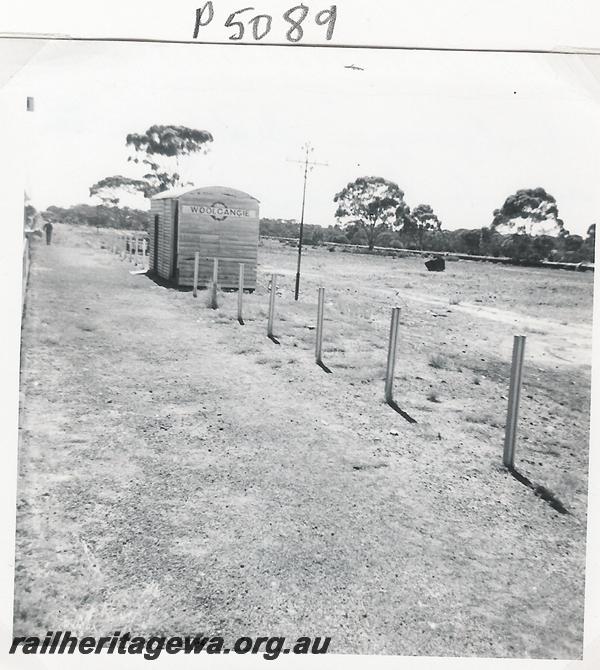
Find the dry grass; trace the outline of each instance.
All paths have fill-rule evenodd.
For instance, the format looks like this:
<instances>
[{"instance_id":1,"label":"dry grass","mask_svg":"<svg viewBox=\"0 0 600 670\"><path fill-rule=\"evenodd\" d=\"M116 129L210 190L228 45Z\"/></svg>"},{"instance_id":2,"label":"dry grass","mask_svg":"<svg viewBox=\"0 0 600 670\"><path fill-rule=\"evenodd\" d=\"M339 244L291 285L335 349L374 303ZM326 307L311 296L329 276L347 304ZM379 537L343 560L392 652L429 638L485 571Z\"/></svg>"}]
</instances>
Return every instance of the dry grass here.
<instances>
[{"instance_id":1,"label":"dry grass","mask_svg":"<svg viewBox=\"0 0 600 670\"><path fill-rule=\"evenodd\" d=\"M547 331L541 329L529 327L525 327L524 330L527 334L543 336L547 334Z\"/></svg>"},{"instance_id":2,"label":"dry grass","mask_svg":"<svg viewBox=\"0 0 600 670\"><path fill-rule=\"evenodd\" d=\"M429 357L429 366L438 369L450 369L451 365L449 359L445 356L441 354L434 354Z\"/></svg>"},{"instance_id":3,"label":"dry grass","mask_svg":"<svg viewBox=\"0 0 600 670\"><path fill-rule=\"evenodd\" d=\"M488 412L470 412L463 415L464 420L470 423L485 425L494 428L499 428L504 427L504 419L500 417L495 416Z\"/></svg>"},{"instance_id":4,"label":"dry grass","mask_svg":"<svg viewBox=\"0 0 600 670\"><path fill-rule=\"evenodd\" d=\"M24 627L24 621L30 626L33 622L43 630L70 630L72 635L81 636L92 634L97 636L112 635L116 629L126 630L132 621L138 622L136 632L157 633L163 626L161 619L161 601L165 598L157 581L117 587L100 560L84 539L70 536L60 550L69 556L69 565L58 571L64 573L61 590L56 594L55 605L50 616L39 622L31 618L38 610L38 594L34 592L25 592L16 604L14 630L14 635L28 635L32 632ZM57 583L56 569L38 565L36 569L36 579L43 583ZM69 573L76 569L84 578L78 582L69 578Z\"/></svg>"},{"instance_id":5,"label":"dry grass","mask_svg":"<svg viewBox=\"0 0 600 670\"><path fill-rule=\"evenodd\" d=\"M440 403L442 402L440 398L439 393L437 390L431 390L427 395L427 400L434 403Z\"/></svg>"},{"instance_id":6,"label":"dry grass","mask_svg":"<svg viewBox=\"0 0 600 670\"><path fill-rule=\"evenodd\" d=\"M252 344L247 344L249 345L244 345L237 348L234 351L235 354L242 355L255 354L260 352L260 349L256 346Z\"/></svg>"}]
</instances>

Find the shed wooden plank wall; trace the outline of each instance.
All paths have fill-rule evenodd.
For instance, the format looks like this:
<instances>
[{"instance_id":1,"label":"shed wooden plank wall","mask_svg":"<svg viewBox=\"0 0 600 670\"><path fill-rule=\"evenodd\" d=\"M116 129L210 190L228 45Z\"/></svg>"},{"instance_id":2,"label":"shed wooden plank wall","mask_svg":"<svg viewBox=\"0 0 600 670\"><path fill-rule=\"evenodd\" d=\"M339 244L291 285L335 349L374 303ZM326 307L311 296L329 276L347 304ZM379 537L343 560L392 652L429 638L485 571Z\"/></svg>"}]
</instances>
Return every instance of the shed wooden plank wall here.
<instances>
[{"instance_id":1,"label":"shed wooden plank wall","mask_svg":"<svg viewBox=\"0 0 600 670\"><path fill-rule=\"evenodd\" d=\"M153 272L156 265L155 262L155 258L157 251L155 247L155 235L156 217L160 216L159 211L159 201L152 200L150 210L149 241L149 266Z\"/></svg>"},{"instance_id":2,"label":"shed wooden plank wall","mask_svg":"<svg viewBox=\"0 0 600 670\"><path fill-rule=\"evenodd\" d=\"M180 201L178 275L180 285L189 286L193 285L194 254L197 250L200 254L199 275L199 287L208 286L212 280L213 266L213 258L226 259L219 261L218 284L223 288L238 288L239 263L244 263L244 289L256 289L257 252L259 235L258 203L254 200L227 200L224 204L228 207L244 209L254 215L241 217L230 215L222 221L215 220L210 216L190 213L185 206L194 205L211 205L211 201L204 201L195 194L187 197L183 196Z\"/></svg>"},{"instance_id":3,"label":"shed wooden plank wall","mask_svg":"<svg viewBox=\"0 0 600 670\"><path fill-rule=\"evenodd\" d=\"M149 239L150 253L149 259L151 269L155 267L154 257L157 252L154 248L155 234L154 228L155 222L155 216L158 215L158 249L157 260L158 258L157 270L158 276L164 279L171 279L173 272L173 246L176 242L173 238L173 216L177 202L171 199L160 199L151 201L151 222Z\"/></svg>"}]
</instances>

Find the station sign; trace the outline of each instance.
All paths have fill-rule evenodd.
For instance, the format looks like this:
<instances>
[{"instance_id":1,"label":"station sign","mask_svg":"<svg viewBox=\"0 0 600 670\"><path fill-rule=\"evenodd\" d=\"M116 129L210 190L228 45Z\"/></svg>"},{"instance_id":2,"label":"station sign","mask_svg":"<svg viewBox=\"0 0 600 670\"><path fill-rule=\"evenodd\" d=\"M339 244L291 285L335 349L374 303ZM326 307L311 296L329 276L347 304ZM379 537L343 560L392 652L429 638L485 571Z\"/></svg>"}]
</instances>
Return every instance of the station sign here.
<instances>
[{"instance_id":1,"label":"station sign","mask_svg":"<svg viewBox=\"0 0 600 670\"><path fill-rule=\"evenodd\" d=\"M223 221L229 217L244 218L257 218L257 210L249 210L242 207L236 207L228 206L221 202L215 202L210 205L205 204L191 205L185 204L181 206L182 213L200 216L208 216L217 221Z\"/></svg>"}]
</instances>

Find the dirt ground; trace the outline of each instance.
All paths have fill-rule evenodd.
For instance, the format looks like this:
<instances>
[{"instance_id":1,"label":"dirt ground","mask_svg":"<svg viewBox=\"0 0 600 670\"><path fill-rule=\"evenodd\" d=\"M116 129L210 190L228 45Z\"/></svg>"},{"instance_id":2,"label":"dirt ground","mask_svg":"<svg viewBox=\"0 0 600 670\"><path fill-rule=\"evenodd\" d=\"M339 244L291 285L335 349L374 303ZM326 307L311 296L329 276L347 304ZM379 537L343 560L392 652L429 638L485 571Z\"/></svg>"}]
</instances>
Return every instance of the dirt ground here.
<instances>
[{"instance_id":1,"label":"dirt ground","mask_svg":"<svg viewBox=\"0 0 600 670\"><path fill-rule=\"evenodd\" d=\"M159 285L110 252L107 233L58 225L53 246L34 245L28 300L23 328L14 635L41 635L57 629L98 635L127 630L135 634L330 635L332 653L508 657L579 658L582 652L591 344L592 274L449 261L445 273L427 273L420 258L394 259L308 249L304 257L301 301L293 303L295 249L270 240L259 248L259 288L244 298L244 326L236 322L236 293L221 293L219 310L209 309L205 290L197 296ZM551 491L570 512L563 515L501 467L512 339L514 333L528 336L516 463L520 473ZM382 402L390 307L402 307L394 397L413 424ZM324 362L333 372L327 374L313 363L317 286L326 287ZM279 346L266 337L269 273L278 272L275 332Z\"/></svg>"}]
</instances>

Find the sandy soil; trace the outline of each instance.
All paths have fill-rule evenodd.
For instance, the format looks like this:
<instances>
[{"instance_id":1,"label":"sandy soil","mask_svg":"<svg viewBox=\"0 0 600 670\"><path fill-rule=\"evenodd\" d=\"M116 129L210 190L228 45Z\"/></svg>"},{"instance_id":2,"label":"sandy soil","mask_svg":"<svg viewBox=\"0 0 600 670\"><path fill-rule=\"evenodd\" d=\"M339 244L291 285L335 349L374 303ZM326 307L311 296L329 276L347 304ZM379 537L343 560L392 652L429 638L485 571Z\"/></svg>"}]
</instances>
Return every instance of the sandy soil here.
<instances>
[{"instance_id":1,"label":"sandy soil","mask_svg":"<svg viewBox=\"0 0 600 670\"><path fill-rule=\"evenodd\" d=\"M19 453L15 635L62 629L99 634L121 629L137 633L332 636L331 652L578 658L582 650L590 374L592 277L586 274L455 262L442 274L427 273L420 259L390 259L308 250L303 261L302 301L293 303L294 250L272 241L260 248L259 289L245 298L245 326L236 323L236 294L220 294L220 309L209 310L206 298L158 285L101 247L104 234L57 225L55 246L35 246L23 336L21 438ZM518 470L559 497L570 513L562 515L500 467L512 334L527 334L526 366L517 457ZM391 306L402 307L396 383L396 402L418 423L410 424L381 401ZM325 361L334 374L326 374L313 363L316 288L326 286ZM276 328L279 347L266 338L269 272L279 271Z\"/></svg>"}]
</instances>

